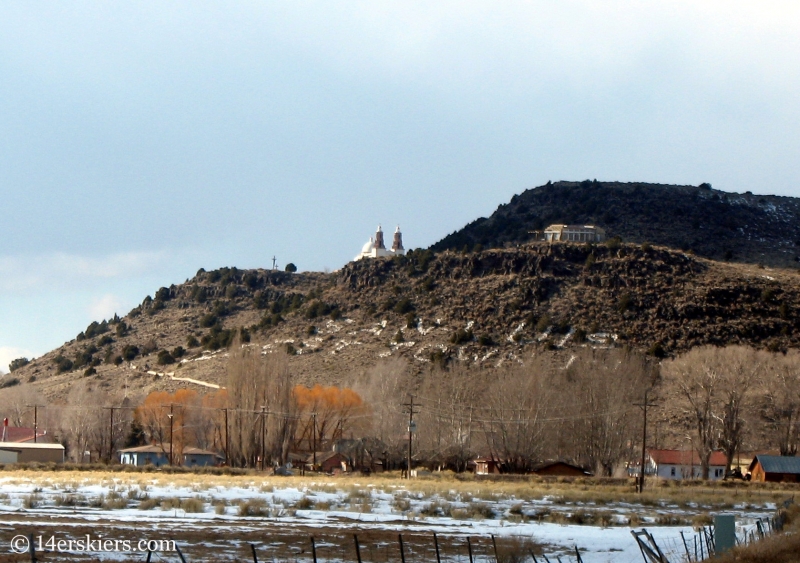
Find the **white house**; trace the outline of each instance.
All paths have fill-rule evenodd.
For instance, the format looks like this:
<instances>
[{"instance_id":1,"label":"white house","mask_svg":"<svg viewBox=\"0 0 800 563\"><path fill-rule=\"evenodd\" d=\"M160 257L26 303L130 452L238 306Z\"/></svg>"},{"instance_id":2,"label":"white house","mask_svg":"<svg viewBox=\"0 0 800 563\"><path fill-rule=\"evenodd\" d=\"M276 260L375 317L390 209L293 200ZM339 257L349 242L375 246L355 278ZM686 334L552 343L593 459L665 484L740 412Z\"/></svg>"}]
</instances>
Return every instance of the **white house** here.
<instances>
[{"instance_id":1,"label":"white house","mask_svg":"<svg viewBox=\"0 0 800 563\"><path fill-rule=\"evenodd\" d=\"M665 479L677 480L686 479L700 479L702 475L702 469L698 453L694 450L649 450L646 459L645 474ZM711 453L709 471L709 480L720 480L724 478L727 460L726 455L719 450ZM635 471L638 475L638 465Z\"/></svg>"},{"instance_id":2,"label":"white house","mask_svg":"<svg viewBox=\"0 0 800 563\"><path fill-rule=\"evenodd\" d=\"M606 234L603 228L590 225L572 225L554 224L549 226L544 230L543 237L545 241L595 242L601 242L605 240Z\"/></svg>"},{"instance_id":3,"label":"white house","mask_svg":"<svg viewBox=\"0 0 800 563\"><path fill-rule=\"evenodd\" d=\"M367 243L363 246L360 254L354 258L355 261L367 258L374 258L389 257L406 254L402 242L402 235L398 226L395 231L391 249L386 249L384 242L383 233L380 224L374 238L371 237Z\"/></svg>"}]
</instances>

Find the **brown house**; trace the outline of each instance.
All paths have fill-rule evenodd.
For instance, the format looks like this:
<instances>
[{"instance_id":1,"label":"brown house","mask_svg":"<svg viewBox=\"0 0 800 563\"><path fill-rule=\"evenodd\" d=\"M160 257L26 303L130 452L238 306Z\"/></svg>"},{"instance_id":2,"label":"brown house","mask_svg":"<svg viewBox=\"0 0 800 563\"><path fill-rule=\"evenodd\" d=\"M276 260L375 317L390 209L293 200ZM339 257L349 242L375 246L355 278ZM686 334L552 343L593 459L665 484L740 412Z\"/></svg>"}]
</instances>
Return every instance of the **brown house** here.
<instances>
[{"instance_id":1,"label":"brown house","mask_svg":"<svg viewBox=\"0 0 800 563\"><path fill-rule=\"evenodd\" d=\"M337 473L348 472L352 470L351 462L348 457L339 452L329 452L318 452L316 456L316 467L313 467L313 455L308 457L306 463L308 468L312 470L317 470L326 473Z\"/></svg>"},{"instance_id":2,"label":"brown house","mask_svg":"<svg viewBox=\"0 0 800 563\"><path fill-rule=\"evenodd\" d=\"M580 467L561 461L554 461L545 463L533 469L533 473L542 476L571 476L576 477L591 476L591 474Z\"/></svg>"},{"instance_id":3,"label":"brown house","mask_svg":"<svg viewBox=\"0 0 800 563\"><path fill-rule=\"evenodd\" d=\"M491 458L483 457L479 457L473 460L475 467L475 474L480 475L499 474L501 473L499 461Z\"/></svg>"},{"instance_id":4,"label":"brown house","mask_svg":"<svg viewBox=\"0 0 800 563\"><path fill-rule=\"evenodd\" d=\"M749 469L752 481L771 482L788 482L793 483L800 482L800 457L790 456L757 455L750 464Z\"/></svg>"}]
</instances>

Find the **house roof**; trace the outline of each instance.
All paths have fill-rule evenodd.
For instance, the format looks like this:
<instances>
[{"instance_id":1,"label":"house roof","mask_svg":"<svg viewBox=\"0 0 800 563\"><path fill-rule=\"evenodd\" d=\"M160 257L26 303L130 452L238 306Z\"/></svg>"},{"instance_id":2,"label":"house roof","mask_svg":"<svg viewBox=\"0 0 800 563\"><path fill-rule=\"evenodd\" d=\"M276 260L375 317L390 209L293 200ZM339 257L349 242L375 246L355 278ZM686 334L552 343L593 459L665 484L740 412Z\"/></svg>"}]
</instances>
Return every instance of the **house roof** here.
<instances>
[{"instance_id":1,"label":"house roof","mask_svg":"<svg viewBox=\"0 0 800 563\"><path fill-rule=\"evenodd\" d=\"M343 460L348 460L347 456L340 452L325 451L323 452L317 452L316 456L316 460L317 466L337 456ZM306 463L314 463L314 455L313 453L306 456Z\"/></svg>"},{"instance_id":2,"label":"house roof","mask_svg":"<svg viewBox=\"0 0 800 563\"><path fill-rule=\"evenodd\" d=\"M592 475L583 468L566 462L564 461L556 460L542 463L533 468L533 472L537 472L557 466L570 468L581 472L587 475Z\"/></svg>"},{"instance_id":3,"label":"house roof","mask_svg":"<svg viewBox=\"0 0 800 563\"><path fill-rule=\"evenodd\" d=\"M695 450L665 450L649 450L650 458L658 465L701 465L700 456ZM711 454L709 461L709 466L727 466L727 458L724 452L716 451Z\"/></svg>"},{"instance_id":4,"label":"house roof","mask_svg":"<svg viewBox=\"0 0 800 563\"><path fill-rule=\"evenodd\" d=\"M62 445L57 443L48 443L10 442L0 442L0 449L8 451L39 450L63 450L66 448Z\"/></svg>"},{"instance_id":5,"label":"house roof","mask_svg":"<svg viewBox=\"0 0 800 563\"><path fill-rule=\"evenodd\" d=\"M800 457L790 456L757 455L750 464L750 472L754 468L756 463L760 463L765 473L797 474L800 475Z\"/></svg>"},{"instance_id":6,"label":"house roof","mask_svg":"<svg viewBox=\"0 0 800 563\"><path fill-rule=\"evenodd\" d=\"M7 426L0 429L0 440L7 442L26 442L34 440L34 428ZM52 442L46 432L41 431L36 431L36 437L37 441L45 442ZM3 435L5 435L5 440L3 440Z\"/></svg>"},{"instance_id":7,"label":"house roof","mask_svg":"<svg viewBox=\"0 0 800 563\"><path fill-rule=\"evenodd\" d=\"M168 445L164 447L156 445L146 445L124 449L119 450L119 453L155 453L167 455L170 449ZM182 453L184 456L189 455L210 455L220 457L216 452L201 449L193 447L185 447Z\"/></svg>"}]
</instances>

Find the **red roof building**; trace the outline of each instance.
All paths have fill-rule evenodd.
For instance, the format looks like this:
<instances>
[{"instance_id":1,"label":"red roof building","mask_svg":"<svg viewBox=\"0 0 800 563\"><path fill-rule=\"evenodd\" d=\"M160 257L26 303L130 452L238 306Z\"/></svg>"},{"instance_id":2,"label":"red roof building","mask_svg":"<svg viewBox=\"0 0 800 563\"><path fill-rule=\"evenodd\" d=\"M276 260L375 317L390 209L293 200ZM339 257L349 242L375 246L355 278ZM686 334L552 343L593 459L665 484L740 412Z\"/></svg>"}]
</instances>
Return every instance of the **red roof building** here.
<instances>
[{"instance_id":1,"label":"red roof building","mask_svg":"<svg viewBox=\"0 0 800 563\"><path fill-rule=\"evenodd\" d=\"M675 480L688 479L702 479L702 468L699 454L694 450L661 450L648 450L645 467L646 475ZM727 461L726 455L720 451L716 451L711 454L709 462L709 480L719 480L724 478ZM639 474L638 464L634 469L633 474Z\"/></svg>"},{"instance_id":2,"label":"red roof building","mask_svg":"<svg viewBox=\"0 0 800 563\"><path fill-rule=\"evenodd\" d=\"M37 442L48 443L52 443L52 441L45 431L38 430L36 433L36 439L34 440L34 428L3 426L0 430L0 442L29 443Z\"/></svg>"}]
</instances>

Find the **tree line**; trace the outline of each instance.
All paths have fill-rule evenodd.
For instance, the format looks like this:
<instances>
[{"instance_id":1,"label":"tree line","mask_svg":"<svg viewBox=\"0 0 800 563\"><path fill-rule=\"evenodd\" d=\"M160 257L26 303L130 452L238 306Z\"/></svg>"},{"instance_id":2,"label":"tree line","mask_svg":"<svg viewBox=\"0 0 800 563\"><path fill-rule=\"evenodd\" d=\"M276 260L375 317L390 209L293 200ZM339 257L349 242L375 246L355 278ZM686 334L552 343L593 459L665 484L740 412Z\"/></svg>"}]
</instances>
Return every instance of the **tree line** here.
<instances>
[{"instance_id":1,"label":"tree line","mask_svg":"<svg viewBox=\"0 0 800 563\"><path fill-rule=\"evenodd\" d=\"M315 451L329 450L337 442L357 463L366 467L379 460L385 468L404 468L408 441L408 415L402 407L412 393L416 407L413 457L415 465L464 471L476 456L491 457L507 472L527 472L545 460L565 460L604 476L620 475L641 448L642 414L640 407L646 390L656 405L647 439L647 447L694 448L699 454L704 477L708 477L708 460L715 449L726 452L729 468L740 451L775 448L783 455L796 455L800 438L800 352L772 353L739 346L697 348L674 359L659 362L627 349L578 349L538 355L523 361L508 360L486 369L428 363L421 369L400 359L386 360L336 386L298 385L284 354L262 354L257 346L236 346L230 353L223 388L202 393L184 388L173 393L155 392L140 398L113 395L86 382L74 385L65 404L48 404L29 384L0 390L0 399L13 426L32 426L31 405L38 405L39 425L64 443L72 461L99 460L116 460L119 448L152 443L178 454L190 446L218 452L230 466L271 467Z\"/></svg>"}]
</instances>

